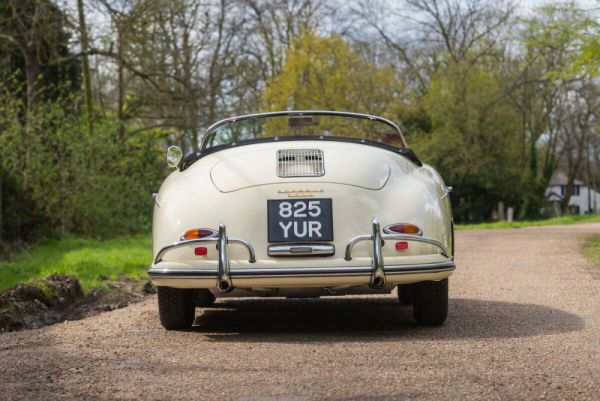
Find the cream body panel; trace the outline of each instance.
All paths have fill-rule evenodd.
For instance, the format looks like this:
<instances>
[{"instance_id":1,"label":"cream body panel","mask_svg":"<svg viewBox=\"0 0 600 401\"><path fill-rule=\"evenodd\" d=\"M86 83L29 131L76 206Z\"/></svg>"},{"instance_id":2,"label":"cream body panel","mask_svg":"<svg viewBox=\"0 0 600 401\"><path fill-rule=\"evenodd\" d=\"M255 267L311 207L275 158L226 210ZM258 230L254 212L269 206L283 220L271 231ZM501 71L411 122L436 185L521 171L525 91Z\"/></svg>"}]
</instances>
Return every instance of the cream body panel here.
<instances>
[{"instance_id":1,"label":"cream body panel","mask_svg":"<svg viewBox=\"0 0 600 401\"><path fill-rule=\"evenodd\" d=\"M376 217L383 227L395 223L414 223L422 229L425 236L437 239L452 253L451 211L445 185L435 170L428 166L419 167L404 157L386 149L353 143L302 140L290 142L255 144L220 151L203 157L186 170L173 172L164 182L156 199L153 222L153 257L160 249L177 241L187 229L204 227L216 229L220 221L227 225L227 235L249 241L256 250L256 264L249 264L247 249L233 244L228 247L231 268L258 267L264 268L350 266L369 266L371 262L371 242L358 243L354 248L352 261L344 261L344 249L349 240L357 235L370 233L372 219ZM314 198L332 198L335 255L326 257L268 257L268 252L267 199L291 199L284 191L318 190L319 189ZM325 175L320 177L279 178L276 174L276 150L289 148L323 149L325 163ZM448 260L433 245L410 243L408 250L399 252L394 249L394 241L387 241L382 248L385 264L390 265L443 262ZM263 286L318 286L355 284L352 280L368 281L368 277L323 277L318 281L305 282L306 278L236 279L234 285ZM215 245L208 245L208 256L195 256L192 247L179 249L167 253L157 266L180 264L182 269L215 268L217 261L217 251ZM168 285L161 279L153 279L157 285L186 286L201 288L211 282L213 287L217 280L195 279L168 279ZM417 275L410 277L389 275L389 282L419 281ZM418 277L441 277L439 273L424 273Z\"/></svg>"},{"instance_id":2,"label":"cream body panel","mask_svg":"<svg viewBox=\"0 0 600 401\"><path fill-rule=\"evenodd\" d=\"M394 162L388 158L382 157L380 150L369 146L360 146L329 142L326 147L322 146L324 142L312 142L297 141L262 145L257 149L253 146L243 146L231 152L226 152L222 155L215 155L223 158L211 168L211 180L220 192L231 192L246 188L260 185L285 183L309 183L313 184L332 183L338 183L356 186L367 189L381 189L386 183L390 175L390 165ZM276 172L277 160L277 149L302 149L313 148L324 149L324 165L325 175L318 177L294 177L282 178L278 177Z\"/></svg>"}]
</instances>

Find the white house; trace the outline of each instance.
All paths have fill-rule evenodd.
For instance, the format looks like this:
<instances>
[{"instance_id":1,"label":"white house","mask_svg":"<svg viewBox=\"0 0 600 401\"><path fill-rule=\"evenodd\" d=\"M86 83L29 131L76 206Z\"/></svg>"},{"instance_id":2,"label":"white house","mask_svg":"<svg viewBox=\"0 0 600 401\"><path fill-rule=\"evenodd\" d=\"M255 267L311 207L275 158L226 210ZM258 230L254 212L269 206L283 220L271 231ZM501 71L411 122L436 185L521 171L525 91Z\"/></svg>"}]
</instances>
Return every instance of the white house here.
<instances>
[{"instance_id":1,"label":"white house","mask_svg":"<svg viewBox=\"0 0 600 401\"><path fill-rule=\"evenodd\" d=\"M600 212L600 193L588 187L583 181L575 179L573 193L569 201L569 206L571 210L571 214L578 214L582 215L590 212L595 213ZM557 215L561 214L560 204L566 192L567 180L567 176L562 172L557 172L552 178L546 192L546 199L548 203L548 207Z\"/></svg>"}]
</instances>

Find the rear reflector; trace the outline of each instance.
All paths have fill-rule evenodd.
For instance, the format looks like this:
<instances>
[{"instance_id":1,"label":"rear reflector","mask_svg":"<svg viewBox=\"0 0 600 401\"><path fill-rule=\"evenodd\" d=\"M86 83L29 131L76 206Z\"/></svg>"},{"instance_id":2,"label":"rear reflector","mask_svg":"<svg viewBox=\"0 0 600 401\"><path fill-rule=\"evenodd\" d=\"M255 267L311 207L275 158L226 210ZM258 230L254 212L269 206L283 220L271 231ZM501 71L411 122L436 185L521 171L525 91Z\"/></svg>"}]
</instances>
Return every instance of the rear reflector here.
<instances>
[{"instance_id":1,"label":"rear reflector","mask_svg":"<svg viewBox=\"0 0 600 401\"><path fill-rule=\"evenodd\" d=\"M403 251L407 249L408 249L408 242L405 241L395 242L395 249L398 251Z\"/></svg>"},{"instance_id":2,"label":"rear reflector","mask_svg":"<svg viewBox=\"0 0 600 401\"><path fill-rule=\"evenodd\" d=\"M384 228L384 232L392 234L394 233L403 234L421 235L422 233L421 229L417 226L413 224L407 223L396 223L398 224L393 224Z\"/></svg>"},{"instance_id":3,"label":"rear reflector","mask_svg":"<svg viewBox=\"0 0 600 401\"><path fill-rule=\"evenodd\" d=\"M200 229L191 229L186 231L181 238L183 240L191 240L195 239L211 237L215 237L217 236L217 232L213 230L209 229L202 228Z\"/></svg>"},{"instance_id":4,"label":"rear reflector","mask_svg":"<svg viewBox=\"0 0 600 401\"><path fill-rule=\"evenodd\" d=\"M205 247L197 247L193 249L196 256L206 256L207 254L207 248Z\"/></svg>"}]
</instances>

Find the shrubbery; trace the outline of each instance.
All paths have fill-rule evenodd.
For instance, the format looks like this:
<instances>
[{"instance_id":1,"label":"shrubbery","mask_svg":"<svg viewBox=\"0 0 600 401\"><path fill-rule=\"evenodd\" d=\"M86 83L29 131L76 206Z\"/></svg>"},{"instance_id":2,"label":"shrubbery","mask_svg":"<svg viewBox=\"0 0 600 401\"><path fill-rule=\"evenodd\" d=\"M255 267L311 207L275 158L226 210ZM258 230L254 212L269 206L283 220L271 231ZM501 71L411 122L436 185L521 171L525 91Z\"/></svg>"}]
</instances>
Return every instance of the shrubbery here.
<instances>
[{"instance_id":1,"label":"shrubbery","mask_svg":"<svg viewBox=\"0 0 600 401\"><path fill-rule=\"evenodd\" d=\"M78 98L71 96L58 100L39 102L35 112L35 118L24 116L18 100L5 95L0 102L0 170L2 174L2 238L9 241L22 240L34 240L40 236L66 236L72 234L91 236L106 236L147 230L151 219L152 192L156 192L166 172L159 131L143 131L130 135L120 129L120 122L114 116L95 116L95 135L87 135L86 120Z\"/></svg>"}]
</instances>

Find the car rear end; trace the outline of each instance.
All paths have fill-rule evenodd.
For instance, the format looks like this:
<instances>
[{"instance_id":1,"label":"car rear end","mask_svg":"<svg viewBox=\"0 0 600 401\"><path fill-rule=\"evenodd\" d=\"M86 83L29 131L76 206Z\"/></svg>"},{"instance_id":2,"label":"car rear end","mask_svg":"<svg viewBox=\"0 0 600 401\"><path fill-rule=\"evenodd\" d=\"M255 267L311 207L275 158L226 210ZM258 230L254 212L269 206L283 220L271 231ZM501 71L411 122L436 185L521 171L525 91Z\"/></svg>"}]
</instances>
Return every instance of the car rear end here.
<instances>
[{"instance_id":1,"label":"car rear end","mask_svg":"<svg viewBox=\"0 0 600 401\"><path fill-rule=\"evenodd\" d=\"M218 288L227 292L234 288L329 287L367 285L372 287L448 277L453 268L450 206L442 186L433 179L430 171L418 166L407 158L384 149L353 143L318 141L291 141L282 143L268 143L237 147L208 155L184 171L173 173L166 181L156 199L153 239L155 262L149 272L155 284L186 288ZM219 249L219 226L227 238L226 261ZM206 229L202 237L183 238L185 232ZM220 286L224 274L228 282Z\"/></svg>"},{"instance_id":2,"label":"car rear end","mask_svg":"<svg viewBox=\"0 0 600 401\"><path fill-rule=\"evenodd\" d=\"M153 263L148 272L158 289L159 311L163 325L170 329L190 327L194 316L194 305L208 305L218 296L233 294L237 296L310 296L389 292L398 285L405 301L410 298L417 321L441 325L447 314L447 279L454 269L452 216L448 197L449 189L434 169L421 163L405 144L397 126L379 117L341 112L277 112L229 119L210 128L204 138L200 152L189 155L165 181L155 199L153 227Z\"/></svg>"}]
</instances>

